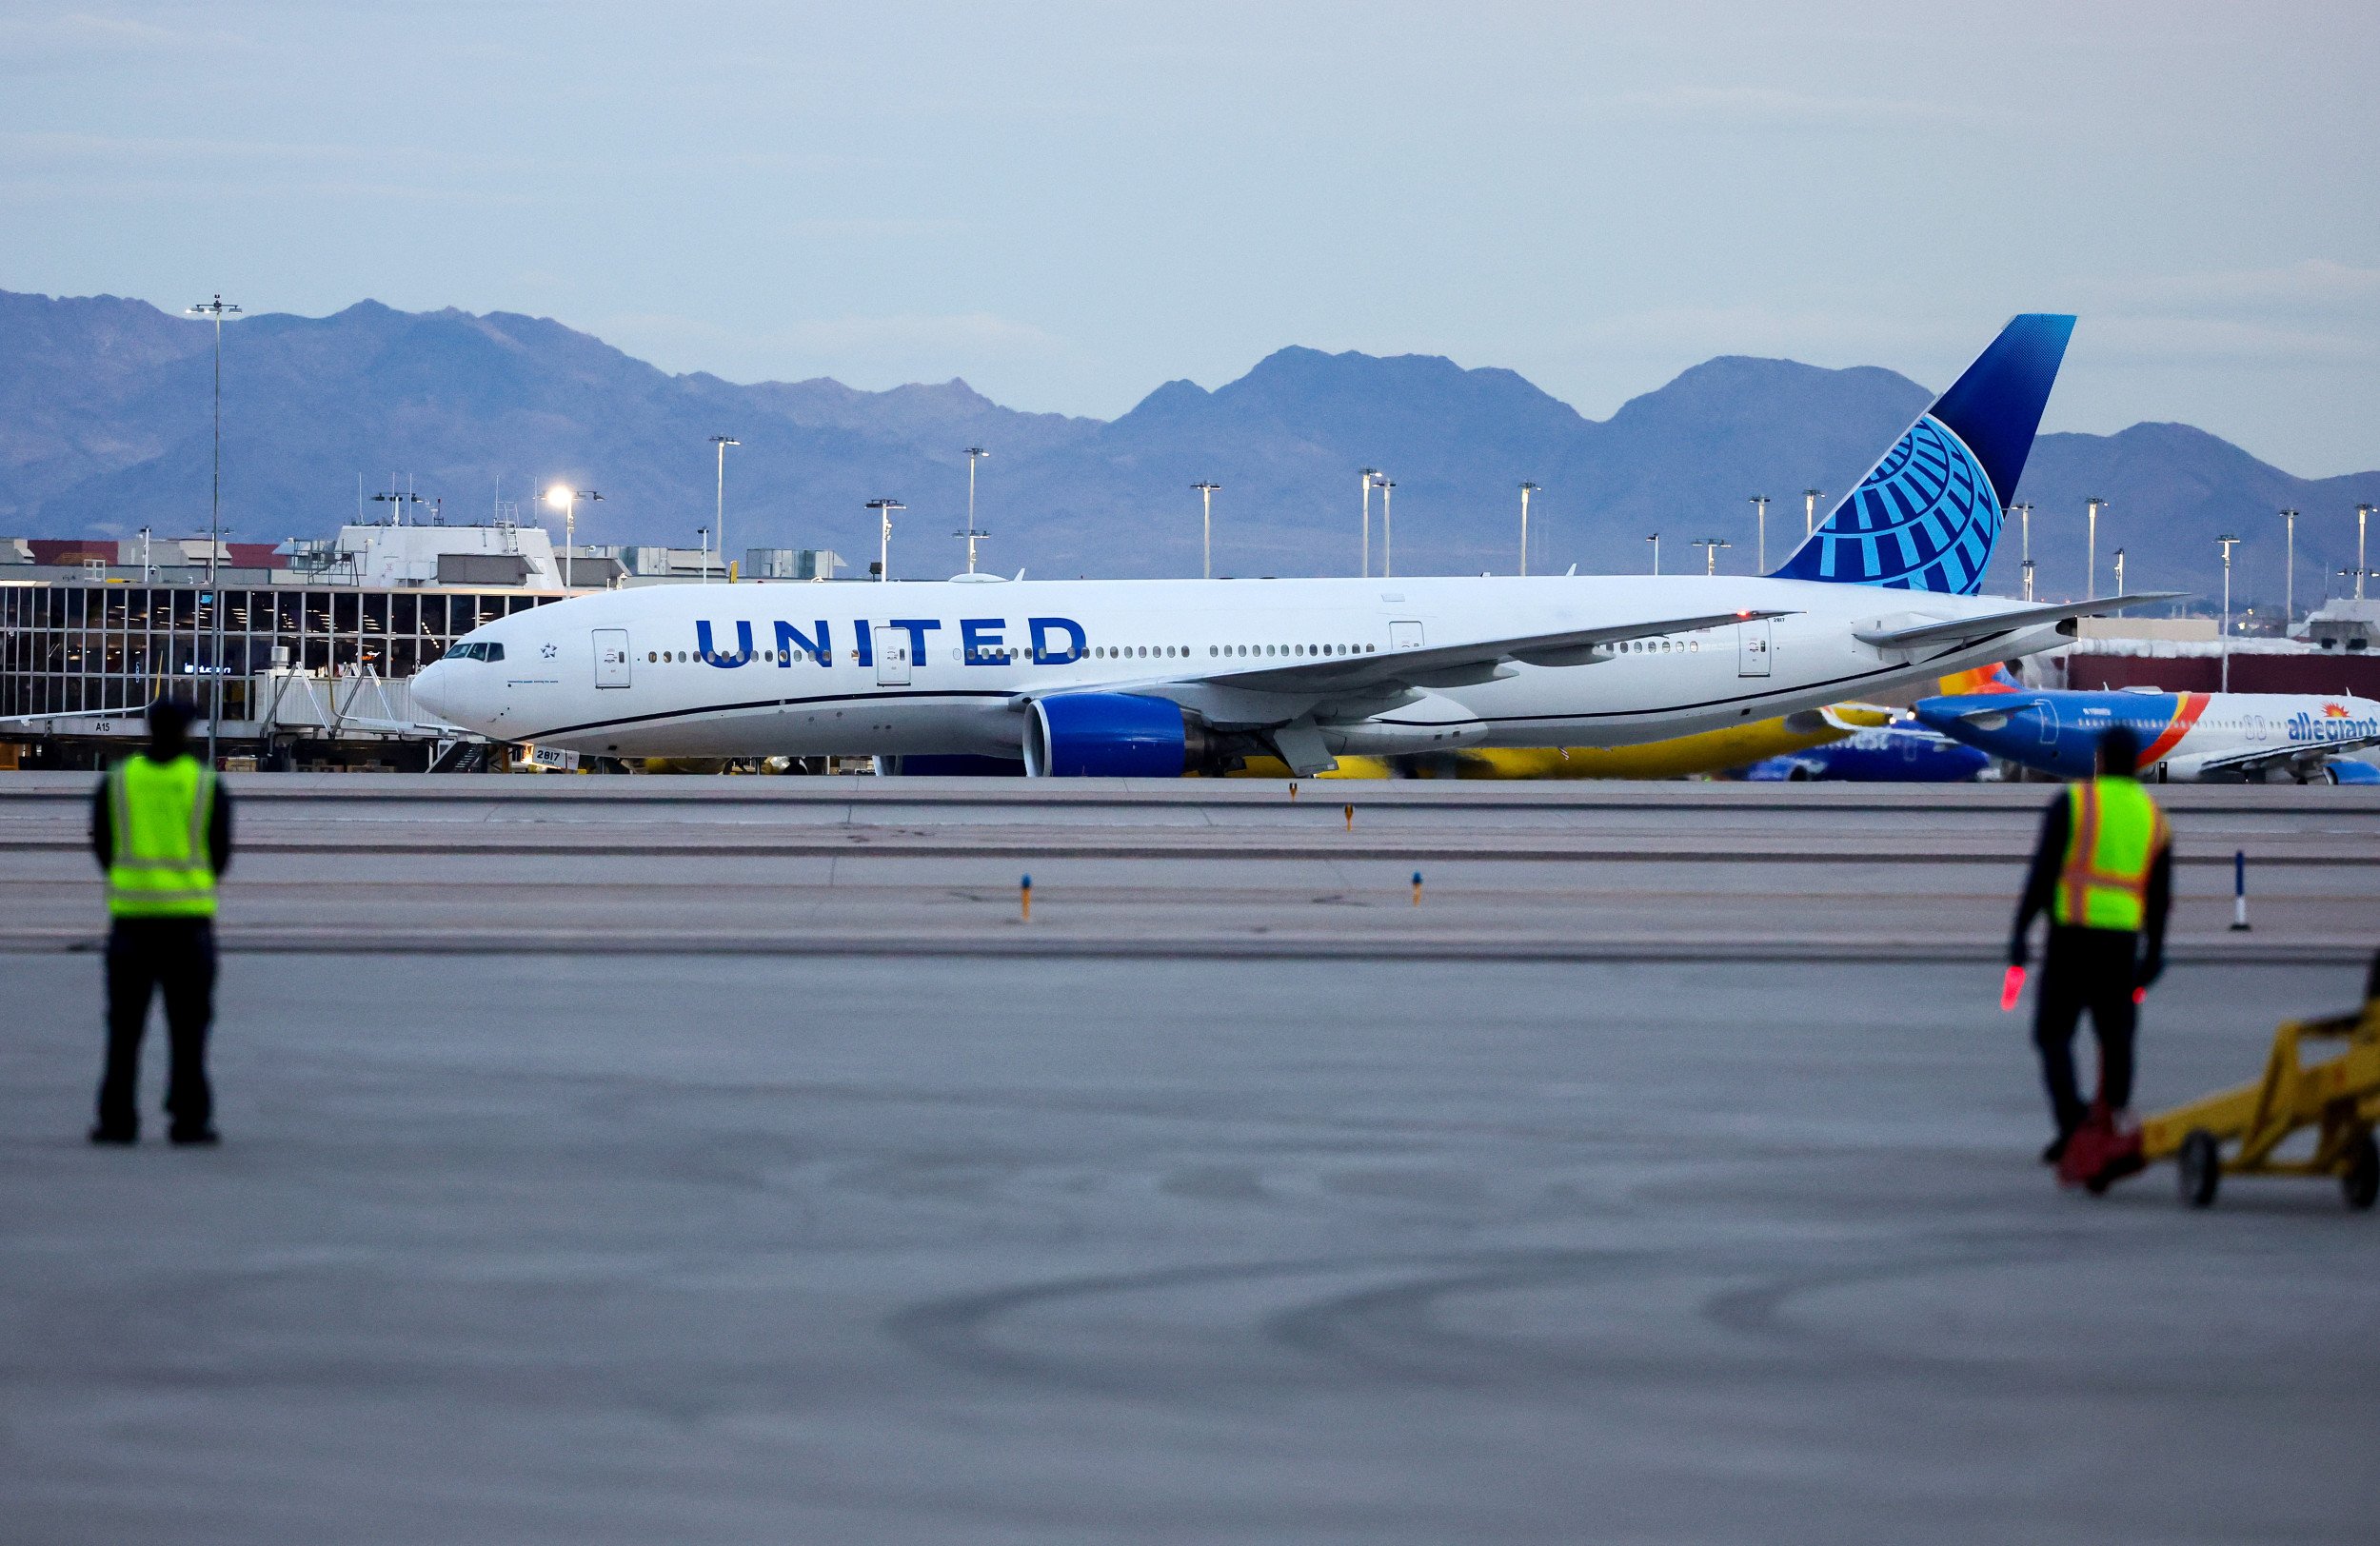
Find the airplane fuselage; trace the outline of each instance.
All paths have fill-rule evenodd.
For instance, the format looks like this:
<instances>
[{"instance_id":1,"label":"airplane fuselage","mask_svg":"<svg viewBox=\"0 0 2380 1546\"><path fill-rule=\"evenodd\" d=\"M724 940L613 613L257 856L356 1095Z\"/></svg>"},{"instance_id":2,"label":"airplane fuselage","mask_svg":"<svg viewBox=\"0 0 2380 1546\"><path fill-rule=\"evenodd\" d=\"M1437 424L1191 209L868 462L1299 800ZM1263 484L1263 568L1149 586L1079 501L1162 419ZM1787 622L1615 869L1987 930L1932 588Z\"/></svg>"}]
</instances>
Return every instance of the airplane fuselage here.
<instances>
[{"instance_id":1,"label":"airplane fuselage","mask_svg":"<svg viewBox=\"0 0 2380 1546\"><path fill-rule=\"evenodd\" d=\"M1760 577L1604 577L858 583L658 586L585 595L507 617L479 629L416 680L416 704L448 722L506 740L617 756L1020 754L1032 696L1092 691L1170 697L1207 722L1261 723L1286 704L1311 719L1332 752L1396 754L1462 746L1609 746L1700 732L1838 702L2059 643L2053 626L2035 625L1950 646L1884 650L1854 634L2009 611L2007 600ZM1786 615L1601 645L1584 664L1535 665L1513 661L1382 694L1289 694L1235 687L1233 676L1319 662L1689 616L1764 611Z\"/></svg>"},{"instance_id":2,"label":"airplane fuselage","mask_svg":"<svg viewBox=\"0 0 2380 1546\"><path fill-rule=\"evenodd\" d=\"M2142 750L2142 775L2176 782L2230 782L2267 777L2308 776L2334 752L2350 751L2380 736L2380 704L2351 696L2132 691L2039 690L2012 693L1992 692L1921 700L1914 712L1925 723L1990 754L2071 779L2090 775L2099 736L2117 723L2133 732Z\"/></svg>"}]
</instances>

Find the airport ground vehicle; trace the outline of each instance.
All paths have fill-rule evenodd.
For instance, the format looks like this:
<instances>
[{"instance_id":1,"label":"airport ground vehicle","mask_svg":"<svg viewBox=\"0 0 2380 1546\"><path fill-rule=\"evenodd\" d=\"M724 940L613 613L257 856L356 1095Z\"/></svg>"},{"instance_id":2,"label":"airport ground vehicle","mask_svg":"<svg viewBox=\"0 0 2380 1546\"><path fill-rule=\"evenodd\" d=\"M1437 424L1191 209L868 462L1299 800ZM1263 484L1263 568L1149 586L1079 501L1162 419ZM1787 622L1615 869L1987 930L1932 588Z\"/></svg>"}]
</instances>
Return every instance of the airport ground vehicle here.
<instances>
[{"instance_id":1,"label":"airport ground vehicle","mask_svg":"<svg viewBox=\"0 0 2380 1546\"><path fill-rule=\"evenodd\" d=\"M2200 1209L2212 1203L2225 1176L2277 1176L2337 1179L2349 1207L2368 1211L2380 1197L2380 958L2375 958L2362 1008L2340 1015L2284 1022L2278 1027L2259 1080L2152 1115L2132 1134L2119 1136L2108 1131L2104 1110L2070 1142L2060 1179L2097 1193L2151 1163L2173 1160L2182 1202ZM2337 1055L2309 1065L2302 1056L2308 1041L2341 1042ZM2281 1159L2278 1152L2293 1136L2311 1131L2312 1149L2299 1158Z\"/></svg>"},{"instance_id":2,"label":"airport ground vehicle","mask_svg":"<svg viewBox=\"0 0 2380 1546\"><path fill-rule=\"evenodd\" d=\"M2380 1119L2380 993L2373 993L2359 1011L2316 1020L2286 1021L2278 1028L2260 1080L2152 1116L2141 1124L2142 1159L2152 1162L2170 1158L2176 1162L2183 1201L2203 1208L2214 1200L2222 1177L2244 1175L2336 1177L2350 1207L2369 1210L2380 1197L2380 1143L2373 1135ZM2311 1128L2315 1132L2315 1149L2302 1160L2275 1159L2276 1150L2292 1135ZM2305 1041L2343 1042L2337 1056L2308 1065L2300 1056Z\"/></svg>"}]
</instances>

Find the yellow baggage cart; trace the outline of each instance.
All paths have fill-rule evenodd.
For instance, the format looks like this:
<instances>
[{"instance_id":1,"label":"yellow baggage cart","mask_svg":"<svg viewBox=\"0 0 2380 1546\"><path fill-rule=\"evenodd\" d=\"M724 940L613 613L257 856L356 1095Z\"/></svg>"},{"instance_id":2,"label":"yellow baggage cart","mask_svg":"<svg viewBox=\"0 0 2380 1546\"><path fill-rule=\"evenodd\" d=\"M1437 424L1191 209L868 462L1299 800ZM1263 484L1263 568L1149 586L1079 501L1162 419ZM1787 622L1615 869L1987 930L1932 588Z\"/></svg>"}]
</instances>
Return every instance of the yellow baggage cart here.
<instances>
[{"instance_id":1,"label":"yellow baggage cart","mask_svg":"<svg viewBox=\"0 0 2380 1546\"><path fill-rule=\"evenodd\" d=\"M2336 1177L2350 1207L2369 1210L2380 1195L2380 1145L2375 1145L2374 1127L2380 1120L2380 960L2375 961L2365 1004L2354 1013L2280 1024L2260 1080L2150 1117L2141 1123L2142 1159L2151 1162L2172 1158L2178 1166L2181 1199L2190 1207L2209 1206L2224 1175ZM2317 1133L2311 1156L2295 1160L2275 1159L2276 1152L2291 1136L2311 1127ZM2310 1043L2339 1043L2338 1055L2309 1064L2302 1058Z\"/></svg>"}]
</instances>

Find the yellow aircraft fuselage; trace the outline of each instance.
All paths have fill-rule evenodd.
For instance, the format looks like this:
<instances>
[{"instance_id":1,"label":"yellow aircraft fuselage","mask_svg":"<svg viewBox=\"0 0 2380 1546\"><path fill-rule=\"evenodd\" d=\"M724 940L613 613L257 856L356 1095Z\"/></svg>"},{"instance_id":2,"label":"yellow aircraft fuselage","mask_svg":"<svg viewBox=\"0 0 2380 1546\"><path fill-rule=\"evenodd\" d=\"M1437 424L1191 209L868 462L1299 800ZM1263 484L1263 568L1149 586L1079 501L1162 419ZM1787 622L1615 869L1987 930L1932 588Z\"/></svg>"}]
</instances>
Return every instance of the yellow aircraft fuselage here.
<instances>
[{"instance_id":1,"label":"yellow aircraft fuselage","mask_svg":"<svg viewBox=\"0 0 2380 1546\"><path fill-rule=\"evenodd\" d=\"M1728 771L1774 756L1833 743L1858 729L1889 723L1890 710L1847 704L1822 713L1807 712L1687 736L1620 747L1469 749L1402 760L1401 770L1414 777L1495 780L1551 779L1664 779ZM1337 768L1317 776L1325 779L1390 778L1398 771L1382 759L1341 756ZM1259 758L1234 776L1286 778L1289 770L1277 761Z\"/></svg>"}]
</instances>

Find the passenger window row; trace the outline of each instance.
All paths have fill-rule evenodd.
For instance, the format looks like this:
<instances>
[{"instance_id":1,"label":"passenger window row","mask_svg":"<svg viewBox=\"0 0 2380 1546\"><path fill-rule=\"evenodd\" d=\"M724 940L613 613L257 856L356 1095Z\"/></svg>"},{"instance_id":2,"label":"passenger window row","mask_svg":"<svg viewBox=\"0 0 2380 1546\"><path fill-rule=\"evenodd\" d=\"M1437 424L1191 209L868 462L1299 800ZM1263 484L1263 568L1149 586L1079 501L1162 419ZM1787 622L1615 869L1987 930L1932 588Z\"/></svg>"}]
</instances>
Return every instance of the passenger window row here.
<instances>
[{"instance_id":1,"label":"passenger window row","mask_svg":"<svg viewBox=\"0 0 2380 1546\"><path fill-rule=\"evenodd\" d=\"M1332 644L1210 645L1209 657L1339 657L1378 652L1377 644ZM1094 646L1085 652L1088 658L1103 660L1139 659L1187 659L1194 653L1189 646ZM787 651L759 650L747 658L762 664L785 664L798 659L824 664L821 654L805 650ZM679 664L703 663L707 659L698 650L647 650L647 664ZM974 653L977 663L1037 659L1033 650L1003 647L980 649ZM708 658L727 662L739 657L723 652ZM493 649L500 660L502 644L486 644L472 647ZM964 652L953 650L953 659L965 660ZM852 651L853 664L857 664L857 651Z\"/></svg>"}]
</instances>

